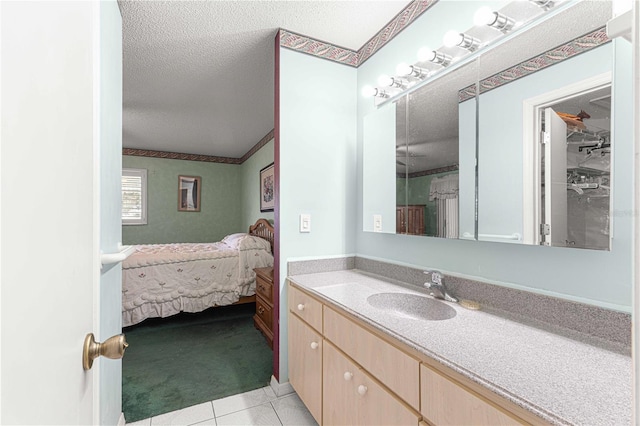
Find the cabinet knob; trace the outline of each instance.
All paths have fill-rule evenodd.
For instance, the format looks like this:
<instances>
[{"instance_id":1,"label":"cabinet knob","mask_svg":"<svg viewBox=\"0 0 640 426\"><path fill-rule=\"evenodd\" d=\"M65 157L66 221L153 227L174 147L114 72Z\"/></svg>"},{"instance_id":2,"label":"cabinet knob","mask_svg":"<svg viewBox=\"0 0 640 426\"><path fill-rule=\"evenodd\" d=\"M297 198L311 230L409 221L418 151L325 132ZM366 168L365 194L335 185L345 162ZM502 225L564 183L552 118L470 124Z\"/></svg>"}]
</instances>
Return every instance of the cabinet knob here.
<instances>
[{"instance_id":1,"label":"cabinet knob","mask_svg":"<svg viewBox=\"0 0 640 426\"><path fill-rule=\"evenodd\" d=\"M360 395L365 395L368 389L367 387L363 385L359 385L357 390Z\"/></svg>"},{"instance_id":2,"label":"cabinet knob","mask_svg":"<svg viewBox=\"0 0 640 426\"><path fill-rule=\"evenodd\" d=\"M348 372L345 372L343 376L345 381L348 381L352 379L353 375L353 373L346 371Z\"/></svg>"},{"instance_id":3,"label":"cabinet knob","mask_svg":"<svg viewBox=\"0 0 640 426\"><path fill-rule=\"evenodd\" d=\"M303 304L299 304L298 303L297 308L299 311L303 311L305 309L305 305Z\"/></svg>"},{"instance_id":4,"label":"cabinet knob","mask_svg":"<svg viewBox=\"0 0 640 426\"><path fill-rule=\"evenodd\" d=\"M310 347L315 350L316 349L320 346L319 345L317 342L311 342Z\"/></svg>"}]
</instances>

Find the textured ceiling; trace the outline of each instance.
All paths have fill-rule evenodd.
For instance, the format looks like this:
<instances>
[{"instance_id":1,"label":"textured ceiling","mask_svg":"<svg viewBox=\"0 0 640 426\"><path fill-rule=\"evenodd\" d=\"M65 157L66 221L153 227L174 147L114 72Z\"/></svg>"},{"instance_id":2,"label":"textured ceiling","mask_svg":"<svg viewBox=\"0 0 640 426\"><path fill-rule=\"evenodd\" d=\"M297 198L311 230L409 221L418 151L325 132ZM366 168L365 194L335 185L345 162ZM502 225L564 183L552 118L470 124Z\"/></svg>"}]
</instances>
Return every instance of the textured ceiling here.
<instances>
[{"instance_id":1,"label":"textured ceiling","mask_svg":"<svg viewBox=\"0 0 640 426\"><path fill-rule=\"evenodd\" d=\"M410 3L406 0L368 1L179 1L123 1L119 2L123 18L124 91L123 96L123 146L127 148L167 151L240 158L273 128L274 110L274 38L279 27L339 46L357 50L379 31L398 13Z\"/></svg>"}]
</instances>

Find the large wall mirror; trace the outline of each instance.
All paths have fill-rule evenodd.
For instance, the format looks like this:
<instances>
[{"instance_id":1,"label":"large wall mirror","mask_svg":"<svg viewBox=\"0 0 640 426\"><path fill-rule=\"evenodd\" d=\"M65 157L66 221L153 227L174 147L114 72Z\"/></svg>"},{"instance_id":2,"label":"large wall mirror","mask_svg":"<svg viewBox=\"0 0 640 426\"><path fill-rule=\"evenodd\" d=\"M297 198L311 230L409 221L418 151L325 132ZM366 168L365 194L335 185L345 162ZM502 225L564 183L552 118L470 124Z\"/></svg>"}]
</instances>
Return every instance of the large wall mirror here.
<instances>
[{"instance_id":1,"label":"large wall mirror","mask_svg":"<svg viewBox=\"0 0 640 426\"><path fill-rule=\"evenodd\" d=\"M606 1L569 2L537 23L508 35L506 39L455 63L456 47L437 49L452 57L455 68L393 99L366 117L364 123L364 230L439 237L603 250L610 249L611 154L615 144L611 136L613 46L606 37L604 27L611 16L611 3ZM498 11L516 22L535 5L530 2L505 2ZM495 28L473 26L465 32L480 40L488 40ZM433 70L434 64L424 62L417 65ZM378 171L372 181L367 171ZM387 182L394 169L393 186ZM377 194L368 183L375 183ZM395 221L389 218L395 211Z\"/></svg>"}]
</instances>

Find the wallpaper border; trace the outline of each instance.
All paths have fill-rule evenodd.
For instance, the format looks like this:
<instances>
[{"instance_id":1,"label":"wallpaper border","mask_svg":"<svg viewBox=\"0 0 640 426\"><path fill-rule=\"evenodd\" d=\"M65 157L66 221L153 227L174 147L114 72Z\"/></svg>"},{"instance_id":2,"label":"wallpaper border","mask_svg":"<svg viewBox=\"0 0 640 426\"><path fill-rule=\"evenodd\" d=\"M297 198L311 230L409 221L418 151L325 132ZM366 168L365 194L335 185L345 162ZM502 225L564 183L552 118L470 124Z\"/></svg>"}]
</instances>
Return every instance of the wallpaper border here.
<instances>
[{"instance_id":1,"label":"wallpaper border","mask_svg":"<svg viewBox=\"0 0 640 426\"><path fill-rule=\"evenodd\" d=\"M605 44L611 41L606 34L606 27L601 27L591 32L576 38L562 45L558 46L543 53L497 73L480 81L480 93L484 93L496 88L525 77L538 71L566 60ZM476 96L476 85L474 84L459 90L458 95L459 102L463 102Z\"/></svg>"},{"instance_id":2,"label":"wallpaper border","mask_svg":"<svg viewBox=\"0 0 640 426\"><path fill-rule=\"evenodd\" d=\"M280 33L280 46L289 49L357 68L373 55L438 1L439 0L413 0L357 51L335 45L281 28Z\"/></svg>"}]
</instances>

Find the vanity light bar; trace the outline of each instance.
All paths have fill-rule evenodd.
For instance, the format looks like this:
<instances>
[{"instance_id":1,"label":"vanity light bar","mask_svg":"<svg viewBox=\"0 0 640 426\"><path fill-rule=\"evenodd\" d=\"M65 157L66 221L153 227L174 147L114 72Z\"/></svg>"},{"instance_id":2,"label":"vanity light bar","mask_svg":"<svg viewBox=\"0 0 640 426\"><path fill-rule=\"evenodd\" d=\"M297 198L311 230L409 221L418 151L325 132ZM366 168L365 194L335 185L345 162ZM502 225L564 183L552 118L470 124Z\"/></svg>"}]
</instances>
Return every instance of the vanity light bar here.
<instances>
[{"instance_id":1,"label":"vanity light bar","mask_svg":"<svg viewBox=\"0 0 640 426\"><path fill-rule=\"evenodd\" d=\"M442 52L424 47L418 51L418 63L429 62L443 66L440 70L431 70L405 63L399 64L396 69L396 78L385 75L379 77L378 85L391 88L391 92L369 86L362 87L362 95L366 97L383 98L395 98L404 92L419 84L418 80L424 80L443 70L454 61L453 57ZM515 27L523 24L499 12L485 6L479 9L474 16L474 25L479 26L488 26L497 29L506 34ZM462 32L451 30L446 33L443 38L444 47L459 47L473 53L480 48L482 44L481 40ZM527 0L546 11L554 7L559 0ZM378 99L376 105L384 103L383 99ZM455 60L460 59L456 56Z\"/></svg>"}]
</instances>

